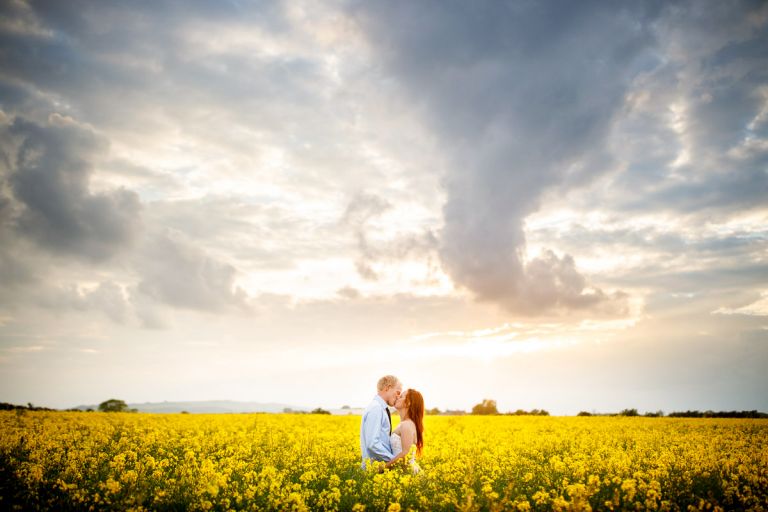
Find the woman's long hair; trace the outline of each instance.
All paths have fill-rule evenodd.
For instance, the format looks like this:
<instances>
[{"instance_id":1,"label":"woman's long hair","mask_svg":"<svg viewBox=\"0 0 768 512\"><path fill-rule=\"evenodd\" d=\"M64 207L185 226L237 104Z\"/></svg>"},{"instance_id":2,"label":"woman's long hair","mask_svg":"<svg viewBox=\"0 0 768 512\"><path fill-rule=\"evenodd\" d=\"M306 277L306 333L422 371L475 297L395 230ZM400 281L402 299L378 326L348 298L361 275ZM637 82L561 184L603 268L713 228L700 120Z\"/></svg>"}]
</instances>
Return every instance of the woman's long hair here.
<instances>
[{"instance_id":1,"label":"woman's long hair","mask_svg":"<svg viewBox=\"0 0 768 512\"><path fill-rule=\"evenodd\" d=\"M424 402L421 393L413 389L409 389L406 394L406 399L408 418L412 420L416 426L417 440L416 438L417 455L421 455L423 444L423 432Z\"/></svg>"}]
</instances>

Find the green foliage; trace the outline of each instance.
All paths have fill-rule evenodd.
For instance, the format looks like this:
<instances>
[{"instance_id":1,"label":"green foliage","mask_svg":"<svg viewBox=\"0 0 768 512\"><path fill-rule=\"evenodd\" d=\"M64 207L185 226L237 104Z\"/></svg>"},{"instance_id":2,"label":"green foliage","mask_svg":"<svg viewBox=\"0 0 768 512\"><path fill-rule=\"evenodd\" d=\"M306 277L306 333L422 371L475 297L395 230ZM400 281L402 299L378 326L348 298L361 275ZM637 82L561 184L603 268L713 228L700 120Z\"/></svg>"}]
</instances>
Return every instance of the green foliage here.
<instances>
[{"instance_id":1,"label":"green foliage","mask_svg":"<svg viewBox=\"0 0 768 512\"><path fill-rule=\"evenodd\" d=\"M716 418L768 418L768 414L756 410L746 411L714 411L708 410L703 412L696 410L689 410L682 412L671 412L668 417Z\"/></svg>"},{"instance_id":2,"label":"green foliage","mask_svg":"<svg viewBox=\"0 0 768 512\"><path fill-rule=\"evenodd\" d=\"M129 412L129 409L125 401L116 399L110 399L103 402L98 406L98 410L102 412Z\"/></svg>"},{"instance_id":3,"label":"green foliage","mask_svg":"<svg viewBox=\"0 0 768 512\"><path fill-rule=\"evenodd\" d=\"M330 412L319 407L313 410L312 410L310 414L324 414L328 415L332 414Z\"/></svg>"},{"instance_id":4,"label":"green foliage","mask_svg":"<svg viewBox=\"0 0 768 512\"><path fill-rule=\"evenodd\" d=\"M360 417L279 414L157 415L43 413L22 408L17 418L13 411L0 413L0 510L100 511L137 509L167 511L196 510L477 510L757 510L768 501L768 489L760 482L765 470L763 447L768 425L754 420L615 418L538 418L514 416L425 417L428 439L419 463L423 471L415 478L403 466L382 472L361 470L358 440ZM745 482L755 482L746 493Z\"/></svg>"},{"instance_id":5,"label":"green foliage","mask_svg":"<svg viewBox=\"0 0 768 512\"><path fill-rule=\"evenodd\" d=\"M13 404L2 402L0 405L0 410L23 410L46 411L54 411L54 409L43 407L34 406L32 403L27 403L27 406Z\"/></svg>"},{"instance_id":6,"label":"green foliage","mask_svg":"<svg viewBox=\"0 0 768 512\"><path fill-rule=\"evenodd\" d=\"M520 416L524 415L545 416L549 416L549 412L545 410L541 409L533 409L529 412L522 409L519 409L513 412L507 413L509 415L513 415Z\"/></svg>"},{"instance_id":7,"label":"green foliage","mask_svg":"<svg viewBox=\"0 0 768 512\"><path fill-rule=\"evenodd\" d=\"M485 399L479 404L475 405L472 409L472 414L479 415L497 415L499 414L495 400Z\"/></svg>"}]
</instances>

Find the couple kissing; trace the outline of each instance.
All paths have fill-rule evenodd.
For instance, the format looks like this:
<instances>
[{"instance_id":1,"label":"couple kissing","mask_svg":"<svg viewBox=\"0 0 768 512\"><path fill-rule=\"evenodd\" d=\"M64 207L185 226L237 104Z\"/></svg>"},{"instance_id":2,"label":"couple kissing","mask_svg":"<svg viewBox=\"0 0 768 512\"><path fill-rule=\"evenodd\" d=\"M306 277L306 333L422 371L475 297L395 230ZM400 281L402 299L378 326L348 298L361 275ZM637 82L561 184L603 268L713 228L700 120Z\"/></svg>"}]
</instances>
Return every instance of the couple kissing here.
<instances>
[{"instance_id":1,"label":"couple kissing","mask_svg":"<svg viewBox=\"0 0 768 512\"><path fill-rule=\"evenodd\" d=\"M377 393L363 414L360 435L360 443L362 455L362 467L366 468L367 463L379 461L385 462L385 467L390 468L396 464L406 464L414 474L421 470L415 456L420 456L423 448L423 431L424 403L421 393L413 389L409 389L404 392L402 385L397 377L390 375L380 378L377 384ZM401 420L397 428L393 431L389 406L396 408Z\"/></svg>"}]
</instances>

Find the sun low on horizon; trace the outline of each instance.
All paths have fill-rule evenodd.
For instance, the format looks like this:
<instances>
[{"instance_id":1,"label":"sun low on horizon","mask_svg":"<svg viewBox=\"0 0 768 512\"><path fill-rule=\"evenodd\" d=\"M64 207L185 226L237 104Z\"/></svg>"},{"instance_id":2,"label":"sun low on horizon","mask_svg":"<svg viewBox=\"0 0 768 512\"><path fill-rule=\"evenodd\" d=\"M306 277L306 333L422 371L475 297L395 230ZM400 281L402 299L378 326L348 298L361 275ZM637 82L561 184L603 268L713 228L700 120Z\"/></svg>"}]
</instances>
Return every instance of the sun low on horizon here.
<instances>
[{"instance_id":1,"label":"sun low on horizon","mask_svg":"<svg viewBox=\"0 0 768 512\"><path fill-rule=\"evenodd\" d=\"M368 404L380 376L392 373L423 394L428 408L467 410L488 397L503 411L544 409L558 416L590 411L768 410L768 55L768 6L760 2L392 2L364 1L102 3L10 0L0 11L0 402L67 408L117 398L130 402L230 400L331 408Z\"/></svg>"}]
</instances>

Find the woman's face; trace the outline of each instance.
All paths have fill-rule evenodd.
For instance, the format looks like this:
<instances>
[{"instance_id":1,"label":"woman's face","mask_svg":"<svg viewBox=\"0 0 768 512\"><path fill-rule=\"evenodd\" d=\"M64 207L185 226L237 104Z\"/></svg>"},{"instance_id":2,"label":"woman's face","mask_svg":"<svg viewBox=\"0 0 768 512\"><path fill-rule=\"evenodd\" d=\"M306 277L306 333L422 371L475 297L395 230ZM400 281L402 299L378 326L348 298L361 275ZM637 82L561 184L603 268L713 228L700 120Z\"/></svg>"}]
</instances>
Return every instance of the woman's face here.
<instances>
[{"instance_id":1,"label":"woman's face","mask_svg":"<svg viewBox=\"0 0 768 512\"><path fill-rule=\"evenodd\" d=\"M404 392L400 394L395 403L395 408L400 409L405 408L406 406L406 400L407 392Z\"/></svg>"}]
</instances>

